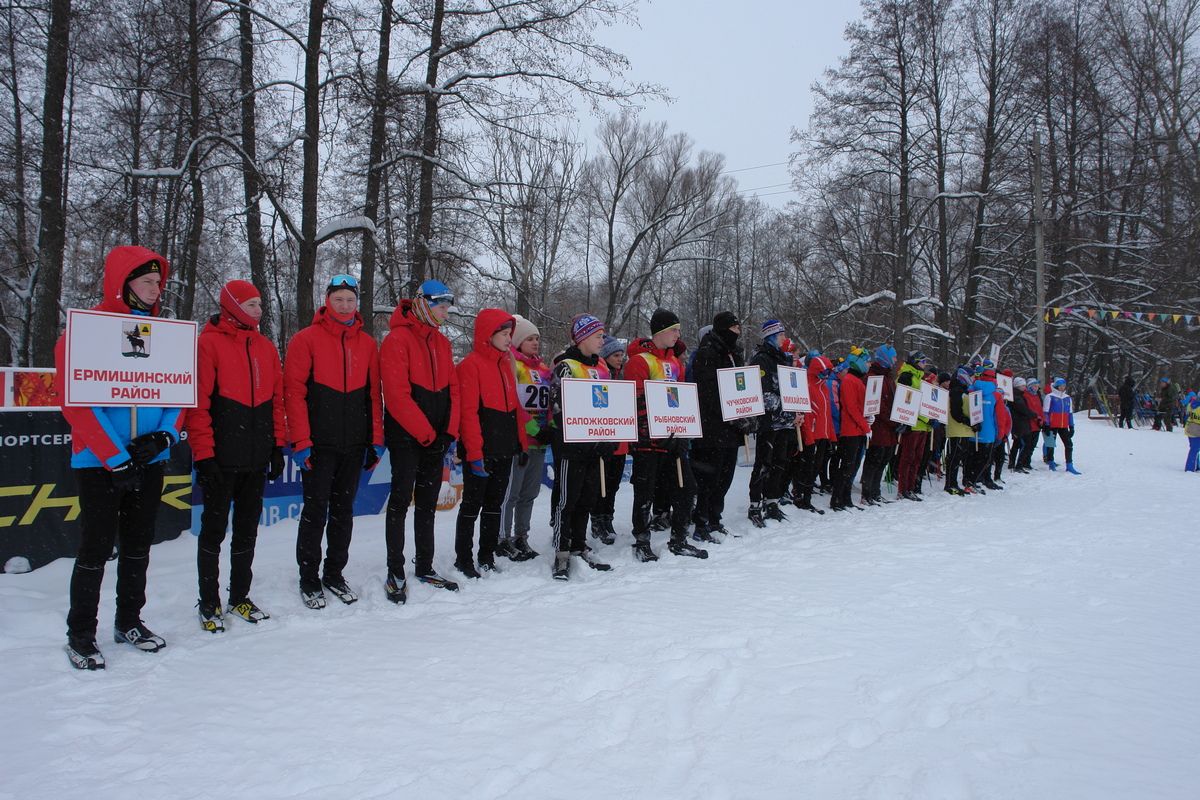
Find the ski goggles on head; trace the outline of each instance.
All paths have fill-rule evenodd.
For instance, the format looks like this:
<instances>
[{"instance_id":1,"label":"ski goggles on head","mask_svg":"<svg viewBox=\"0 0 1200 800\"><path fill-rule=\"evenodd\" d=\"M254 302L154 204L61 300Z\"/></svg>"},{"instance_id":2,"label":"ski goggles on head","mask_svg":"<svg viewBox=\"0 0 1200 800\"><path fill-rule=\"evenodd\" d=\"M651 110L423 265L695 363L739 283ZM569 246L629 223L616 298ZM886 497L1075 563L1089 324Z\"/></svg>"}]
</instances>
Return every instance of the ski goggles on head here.
<instances>
[{"instance_id":1,"label":"ski goggles on head","mask_svg":"<svg viewBox=\"0 0 1200 800\"><path fill-rule=\"evenodd\" d=\"M336 290L342 288L348 288L357 291L358 287L357 281L352 275L346 274L340 274L332 277L327 287L331 290Z\"/></svg>"},{"instance_id":2,"label":"ski goggles on head","mask_svg":"<svg viewBox=\"0 0 1200 800\"><path fill-rule=\"evenodd\" d=\"M441 305L450 306L454 306L454 296L451 294L443 294L429 295L422 295L431 307Z\"/></svg>"},{"instance_id":3,"label":"ski goggles on head","mask_svg":"<svg viewBox=\"0 0 1200 800\"><path fill-rule=\"evenodd\" d=\"M509 320L499 326L494 333L499 333L508 330L510 331L514 329L515 325L515 321Z\"/></svg>"}]
</instances>

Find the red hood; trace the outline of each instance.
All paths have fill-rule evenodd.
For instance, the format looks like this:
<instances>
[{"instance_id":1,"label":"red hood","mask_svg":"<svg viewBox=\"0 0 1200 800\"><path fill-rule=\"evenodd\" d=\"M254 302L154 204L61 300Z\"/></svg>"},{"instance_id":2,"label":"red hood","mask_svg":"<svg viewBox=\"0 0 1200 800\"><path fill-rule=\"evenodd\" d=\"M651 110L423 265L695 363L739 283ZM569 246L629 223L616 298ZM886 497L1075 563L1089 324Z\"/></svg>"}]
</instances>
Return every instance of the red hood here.
<instances>
[{"instance_id":1,"label":"red hood","mask_svg":"<svg viewBox=\"0 0 1200 800\"><path fill-rule=\"evenodd\" d=\"M632 357L643 353L647 353L662 358L668 358L673 355L680 359L688 348L681 338L671 348L664 350L655 347L651 338L639 338L631 341L627 348L627 356Z\"/></svg>"},{"instance_id":2,"label":"red hood","mask_svg":"<svg viewBox=\"0 0 1200 800\"><path fill-rule=\"evenodd\" d=\"M492 356L501 352L492 347L490 343L491 336L506 322L515 323L514 317L503 309L489 308L481 309L475 320L473 345L475 351L484 356Z\"/></svg>"},{"instance_id":3,"label":"red hood","mask_svg":"<svg viewBox=\"0 0 1200 800\"><path fill-rule=\"evenodd\" d=\"M413 311L413 299L402 299L398 304L389 319L389 328L394 329L400 327L416 328L423 327L430 327L416 317Z\"/></svg>"},{"instance_id":4,"label":"red hood","mask_svg":"<svg viewBox=\"0 0 1200 800\"><path fill-rule=\"evenodd\" d=\"M123 298L124 285L130 273L136 268L150 261L158 261L161 266L162 286L166 285L169 275L169 266L167 260L153 251L139 246L126 245L116 247L106 256L104 270L104 294L102 302L97 306L96 310L114 313L130 314L131 310ZM157 302L151 314L157 315L160 307Z\"/></svg>"},{"instance_id":5,"label":"red hood","mask_svg":"<svg viewBox=\"0 0 1200 800\"><path fill-rule=\"evenodd\" d=\"M808 374L811 380L815 379L821 372L833 368L830 360L822 356L815 356L810 360L808 368Z\"/></svg>"}]
</instances>

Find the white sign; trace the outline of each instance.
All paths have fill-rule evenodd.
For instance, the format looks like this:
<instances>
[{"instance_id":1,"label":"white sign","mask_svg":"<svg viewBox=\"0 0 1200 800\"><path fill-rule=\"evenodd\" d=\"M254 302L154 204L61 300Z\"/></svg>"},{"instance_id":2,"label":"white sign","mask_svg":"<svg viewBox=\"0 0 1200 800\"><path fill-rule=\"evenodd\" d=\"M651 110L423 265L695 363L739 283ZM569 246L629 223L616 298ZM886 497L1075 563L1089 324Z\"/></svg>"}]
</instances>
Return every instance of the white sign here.
<instances>
[{"instance_id":1,"label":"white sign","mask_svg":"<svg viewBox=\"0 0 1200 800\"><path fill-rule=\"evenodd\" d=\"M649 434L651 438L667 438L671 436L682 438L699 438L703 436L699 410L697 384L649 380L644 382L644 395L646 403Z\"/></svg>"},{"instance_id":2,"label":"white sign","mask_svg":"<svg viewBox=\"0 0 1200 800\"><path fill-rule=\"evenodd\" d=\"M998 388L1002 390L1005 400L1011 403L1014 399L1013 384L1013 378L1002 374L997 374L996 379Z\"/></svg>"},{"instance_id":3,"label":"white sign","mask_svg":"<svg viewBox=\"0 0 1200 800\"><path fill-rule=\"evenodd\" d=\"M789 367L781 365L777 367L782 410L786 412L800 412L809 413L812 409L809 393L806 369Z\"/></svg>"},{"instance_id":4,"label":"white sign","mask_svg":"<svg viewBox=\"0 0 1200 800\"><path fill-rule=\"evenodd\" d=\"M923 395L920 389L910 387L902 384L897 384L894 401L890 414L890 420L911 427L917 423Z\"/></svg>"},{"instance_id":5,"label":"white sign","mask_svg":"<svg viewBox=\"0 0 1200 800\"><path fill-rule=\"evenodd\" d=\"M67 314L64 406L146 406L191 408L197 405L196 371L198 326L196 322L72 309Z\"/></svg>"},{"instance_id":6,"label":"white sign","mask_svg":"<svg viewBox=\"0 0 1200 800\"><path fill-rule=\"evenodd\" d=\"M992 344L990 347L990 353L989 357L993 364L998 366L1001 348L998 344Z\"/></svg>"},{"instance_id":7,"label":"white sign","mask_svg":"<svg viewBox=\"0 0 1200 800\"><path fill-rule=\"evenodd\" d=\"M566 378L561 381L560 397L563 425L562 433L564 442L573 443L603 441L616 442L637 440L636 384L631 381L620 381Z\"/></svg>"},{"instance_id":8,"label":"white sign","mask_svg":"<svg viewBox=\"0 0 1200 800\"><path fill-rule=\"evenodd\" d=\"M864 416L877 415L882 411L882 397L884 376L880 375L871 375L866 377L866 390L864 406Z\"/></svg>"},{"instance_id":9,"label":"white sign","mask_svg":"<svg viewBox=\"0 0 1200 800\"><path fill-rule=\"evenodd\" d=\"M949 401L950 391L934 384L924 384L922 394L922 400L919 414L931 420L935 420L944 424L948 422L949 416Z\"/></svg>"},{"instance_id":10,"label":"white sign","mask_svg":"<svg viewBox=\"0 0 1200 800\"><path fill-rule=\"evenodd\" d=\"M969 392L969 416L971 425L982 424L984 418L983 403L983 394L981 390L978 390Z\"/></svg>"},{"instance_id":11,"label":"white sign","mask_svg":"<svg viewBox=\"0 0 1200 800\"><path fill-rule=\"evenodd\" d=\"M761 377L759 367L751 366L717 369L717 378L723 421L766 414L761 385Z\"/></svg>"}]
</instances>

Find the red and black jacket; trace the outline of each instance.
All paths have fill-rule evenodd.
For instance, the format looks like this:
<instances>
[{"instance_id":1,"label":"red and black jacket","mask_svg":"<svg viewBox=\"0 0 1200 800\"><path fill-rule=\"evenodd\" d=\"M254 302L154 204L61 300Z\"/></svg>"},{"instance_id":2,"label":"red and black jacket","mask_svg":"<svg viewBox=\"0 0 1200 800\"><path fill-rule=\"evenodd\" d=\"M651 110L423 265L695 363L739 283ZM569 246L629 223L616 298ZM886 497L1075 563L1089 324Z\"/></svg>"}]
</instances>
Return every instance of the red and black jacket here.
<instances>
[{"instance_id":1,"label":"red and black jacket","mask_svg":"<svg viewBox=\"0 0 1200 800\"><path fill-rule=\"evenodd\" d=\"M297 333L289 343L284 366L283 379L288 438L295 450L314 446L346 448L383 443L382 414L378 348L374 339L362 330L362 318L357 314L349 326L338 323L323 307L314 314L313 324Z\"/></svg>"},{"instance_id":2,"label":"red and black jacket","mask_svg":"<svg viewBox=\"0 0 1200 800\"><path fill-rule=\"evenodd\" d=\"M514 322L513 316L499 309L485 308L476 317L474 331L474 349L457 366L460 400L459 436L464 461L475 461L484 458L509 458L524 450L518 416L519 403L516 387L516 378L509 352L496 350L490 343L491 336L506 322Z\"/></svg>"},{"instance_id":3,"label":"red and black jacket","mask_svg":"<svg viewBox=\"0 0 1200 800\"><path fill-rule=\"evenodd\" d=\"M848 371L842 376L840 385L841 437L865 437L871 429L864 415L865 393L865 385L859 375L852 371Z\"/></svg>"},{"instance_id":4,"label":"red and black jacket","mask_svg":"<svg viewBox=\"0 0 1200 800\"><path fill-rule=\"evenodd\" d=\"M629 448L634 451L665 452L667 439L651 439L649 435L648 417L644 394L644 384L646 380L683 381L684 371L681 359L687 348L681 339L670 348L662 349L655 347L652 338L640 338L632 341L627 348L627 359L624 369L625 379L636 382L639 440Z\"/></svg>"},{"instance_id":5,"label":"red and black jacket","mask_svg":"<svg viewBox=\"0 0 1200 800\"><path fill-rule=\"evenodd\" d=\"M258 471L267 467L274 447L286 445L282 365L275 345L258 331L247 328L226 317L214 315L199 336L197 374L198 406L187 413L185 425L195 462L215 457L221 468L228 471Z\"/></svg>"},{"instance_id":6,"label":"red and black jacket","mask_svg":"<svg viewBox=\"0 0 1200 800\"><path fill-rule=\"evenodd\" d=\"M405 299L400 302L389 320L390 331L381 345L380 355L385 411L385 428L389 448L429 446L439 433L447 433L457 439L459 435L459 385L450 342L436 327L428 325L418 319L412 309L412 300Z\"/></svg>"},{"instance_id":7,"label":"red and black jacket","mask_svg":"<svg viewBox=\"0 0 1200 800\"><path fill-rule=\"evenodd\" d=\"M890 370L877 363L872 363L868 371L868 376L882 376L881 411L875 415L875 419L871 426L871 437L870 446L875 447L895 447L899 442L899 438L896 432L897 423L890 420L889 416L894 400L895 390L894 381Z\"/></svg>"}]
</instances>

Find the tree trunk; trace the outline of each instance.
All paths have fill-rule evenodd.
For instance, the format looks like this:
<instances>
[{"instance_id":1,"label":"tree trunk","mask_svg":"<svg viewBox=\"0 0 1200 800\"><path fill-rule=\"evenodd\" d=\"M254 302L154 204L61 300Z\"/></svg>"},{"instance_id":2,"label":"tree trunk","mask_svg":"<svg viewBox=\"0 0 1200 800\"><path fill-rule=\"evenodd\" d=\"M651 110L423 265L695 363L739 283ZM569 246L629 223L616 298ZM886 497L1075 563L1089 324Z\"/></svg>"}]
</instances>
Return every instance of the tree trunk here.
<instances>
[{"instance_id":1,"label":"tree trunk","mask_svg":"<svg viewBox=\"0 0 1200 800\"><path fill-rule=\"evenodd\" d=\"M30 362L36 366L50 366L54 364L54 348L58 335L60 315L60 301L65 242L64 153L63 109L69 74L68 68L71 0L51 0L45 72L45 87L43 105L43 145L39 207L41 218L38 242L38 263L34 286L34 304L32 313Z\"/></svg>"},{"instance_id":2,"label":"tree trunk","mask_svg":"<svg viewBox=\"0 0 1200 800\"><path fill-rule=\"evenodd\" d=\"M375 87L371 113L371 134L364 215L373 222L377 222L380 193L380 188L385 172L383 165L386 137L386 114L388 106L388 69L392 26L393 0L382 0L380 13L379 48L376 68ZM377 255L376 236L367 231L363 233L360 284L360 308L364 321L364 327L368 334L374 335L375 271Z\"/></svg>"},{"instance_id":3,"label":"tree trunk","mask_svg":"<svg viewBox=\"0 0 1200 800\"><path fill-rule=\"evenodd\" d=\"M445 0L434 0L434 11L431 29L424 104L424 118L421 137L421 148L422 158L420 166L417 228L414 245L412 273L410 280L410 294L415 294L417 287L426 280L431 270L429 244L432 234L433 210L434 201L433 188L435 169L434 160L438 150L440 97L436 92L442 45L442 28L445 12Z\"/></svg>"},{"instance_id":4,"label":"tree trunk","mask_svg":"<svg viewBox=\"0 0 1200 800\"><path fill-rule=\"evenodd\" d=\"M264 244L260 200L261 184L257 163L256 104L254 58L254 31L250 5L253 0L243 0L243 5L239 9L239 42L240 56L239 87L241 95L241 143L244 154L243 177L249 267L252 282L265 299L270 297L265 242ZM272 339L274 303L263 302L263 315L259 327L261 334Z\"/></svg>"},{"instance_id":5,"label":"tree trunk","mask_svg":"<svg viewBox=\"0 0 1200 800\"><path fill-rule=\"evenodd\" d=\"M316 241L318 201L320 110L320 93L319 70L325 0L311 0L305 57L304 88L305 121L304 128L301 237L297 267L297 282L296 291L298 326L308 325L314 314L314 299L313 294L317 245Z\"/></svg>"}]
</instances>

